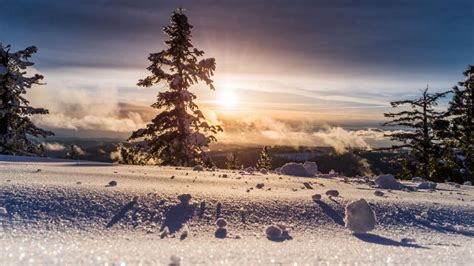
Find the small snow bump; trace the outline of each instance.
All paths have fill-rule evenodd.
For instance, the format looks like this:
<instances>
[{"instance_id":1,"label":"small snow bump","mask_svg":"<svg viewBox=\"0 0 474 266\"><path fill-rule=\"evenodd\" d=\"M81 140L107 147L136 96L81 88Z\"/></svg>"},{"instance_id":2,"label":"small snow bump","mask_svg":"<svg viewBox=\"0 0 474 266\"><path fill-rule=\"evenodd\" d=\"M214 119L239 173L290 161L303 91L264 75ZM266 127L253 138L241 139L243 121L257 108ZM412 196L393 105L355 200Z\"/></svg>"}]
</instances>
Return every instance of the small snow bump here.
<instances>
[{"instance_id":1,"label":"small snow bump","mask_svg":"<svg viewBox=\"0 0 474 266\"><path fill-rule=\"evenodd\" d=\"M216 226L220 228L223 228L227 226L227 221L223 218L218 218L216 221Z\"/></svg>"},{"instance_id":2,"label":"small snow bump","mask_svg":"<svg viewBox=\"0 0 474 266\"><path fill-rule=\"evenodd\" d=\"M332 197L338 197L339 195L339 194L338 190L328 190L327 192L326 190L326 195Z\"/></svg>"}]
</instances>

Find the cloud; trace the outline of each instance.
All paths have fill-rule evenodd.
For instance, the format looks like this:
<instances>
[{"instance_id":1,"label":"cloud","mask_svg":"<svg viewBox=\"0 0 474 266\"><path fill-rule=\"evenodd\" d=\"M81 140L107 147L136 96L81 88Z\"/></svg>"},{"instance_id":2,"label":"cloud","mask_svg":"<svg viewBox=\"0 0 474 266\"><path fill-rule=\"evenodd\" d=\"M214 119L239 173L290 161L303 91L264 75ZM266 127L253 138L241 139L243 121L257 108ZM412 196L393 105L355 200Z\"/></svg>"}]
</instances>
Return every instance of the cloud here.
<instances>
[{"instance_id":1,"label":"cloud","mask_svg":"<svg viewBox=\"0 0 474 266\"><path fill-rule=\"evenodd\" d=\"M130 132L145 125L143 116L146 110L131 110L131 105L120 103L117 96L117 88L105 85L94 90L78 89L70 89L50 87L45 86L31 90L28 94L28 98L32 101L32 106L43 107L49 110L50 114L46 115L33 116L34 121L39 127L70 129L77 130L81 129L92 130L98 130L118 132Z\"/></svg>"},{"instance_id":2,"label":"cloud","mask_svg":"<svg viewBox=\"0 0 474 266\"><path fill-rule=\"evenodd\" d=\"M280 121L267 117L254 116L230 122L224 122L224 126L227 130L217 136L219 142L225 143L244 144L271 145L308 146L329 146L334 148L337 152L341 153L351 148L373 149L376 146L383 146L388 140L384 137L385 131L373 128L356 130L347 130L341 127L333 126L326 126L316 129L306 124L298 124Z\"/></svg>"},{"instance_id":3,"label":"cloud","mask_svg":"<svg viewBox=\"0 0 474 266\"><path fill-rule=\"evenodd\" d=\"M49 151L61 151L65 149L65 146L59 143L51 143L43 142L42 144L45 149Z\"/></svg>"}]
</instances>

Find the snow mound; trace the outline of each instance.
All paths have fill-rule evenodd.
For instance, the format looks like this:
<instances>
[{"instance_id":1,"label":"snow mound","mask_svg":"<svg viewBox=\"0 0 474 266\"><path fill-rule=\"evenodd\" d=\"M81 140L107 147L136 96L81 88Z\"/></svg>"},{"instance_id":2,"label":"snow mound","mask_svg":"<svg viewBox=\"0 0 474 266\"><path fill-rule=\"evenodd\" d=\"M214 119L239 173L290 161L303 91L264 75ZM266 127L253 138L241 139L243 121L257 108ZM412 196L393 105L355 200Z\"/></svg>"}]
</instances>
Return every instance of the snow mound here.
<instances>
[{"instance_id":1,"label":"snow mound","mask_svg":"<svg viewBox=\"0 0 474 266\"><path fill-rule=\"evenodd\" d=\"M227 221L223 218L218 218L216 221L216 226L219 228L223 228L227 226Z\"/></svg>"},{"instance_id":2,"label":"snow mound","mask_svg":"<svg viewBox=\"0 0 474 266\"><path fill-rule=\"evenodd\" d=\"M197 165L192 169L195 171L204 171L204 167L201 165Z\"/></svg>"},{"instance_id":3,"label":"snow mound","mask_svg":"<svg viewBox=\"0 0 474 266\"><path fill-rule=\"evenodd\" d=\"M339 195L339 191L337 190L328 190L327 192L326 190L326 195L330 197L338 197Z\"/></svg>"},{"instance_id":4,"label":"snow mound","mask_svg":"<svg viewBox=\"0 0 474 266\"><path fill-rule=\"evenodd\" d=\"M425 181L422 177L417 176L417 177L412 178L411 182L412 181L414 183L421 183Z\"/></svg>"},{"instance_id":5,"label":"snow mound","mask_svg":"<svg viewBox=\"0 0 474 266\"><path fill-rule=\"evenodd\" d=\"M436 183L432 182L423 182L419 184L417 188L420 189L436 189L437 185Z\"/></svg>"},{"instance_id":6,"label":"snow mound","mask_svg":"<svg viewBox=\"0 0 474 266\"><path fill-rule=\"evenodd\" d=\"M282 241L292 239L291 235L290 237L286 224L274 224L266 227L265 232L267 239L274 241Z\"/></svg>"},{"instance_id":7,"label":"snow mound","mask_svg":"<svg viewBox=\"0 0 474 266\"><path fill-rule=\"evenodd\" d=\"M314 202L321 200L322 197L321 194L314 194L312 197L313 201L316 201Z\"/></svg>"},{"instance_id":8,"label":"snow mound","mask_svg":"<svg viewBox=\"0 0 474 266\"><path fill-rule=\"evenodd\" d=\"M310 176L313 176L318 173L318 168L316 163L314 162L313 162L308 161L304 162L303 166L307 172Z\"/></svg>"},{"instance_id":9,"label":"snow mound","mask_svg":"<svg viewBox=\"0 0 474 266\"><path fill-rule=\"evenodd\" d=\"M281 167L280 172L283 174L287 175L305 177L309 177L313 175L310 175L303 165L303 164L296 163L290 162L292 163L287 163Z\"/></svg>"},{"instance_id":10,"label":"snow mound","mask_svg":"<svg viewBox=\"0 0 474 266\"><path fill-rule=\"evenodd\" d=\"M359 199L361 200L354 201L350 203L346 206L345 213L345 226L352 231L356 233L364 233L372 230L375 228L376 220L375 215L373 211L365 199Z\"/></svg>"},{"instance_id":11,"label":"snow mound","mask_svg":"<svg viewBox=\"0 0 474 266\"><path fill-rule=\"evenodd\" d=\"M393 177L395 176L388 174L390 175L381 175L377 177L374 181L376 185L380 188L385 189L392 189L397 190L401 188L401 184Z\"/></svg>"}]
</instances>

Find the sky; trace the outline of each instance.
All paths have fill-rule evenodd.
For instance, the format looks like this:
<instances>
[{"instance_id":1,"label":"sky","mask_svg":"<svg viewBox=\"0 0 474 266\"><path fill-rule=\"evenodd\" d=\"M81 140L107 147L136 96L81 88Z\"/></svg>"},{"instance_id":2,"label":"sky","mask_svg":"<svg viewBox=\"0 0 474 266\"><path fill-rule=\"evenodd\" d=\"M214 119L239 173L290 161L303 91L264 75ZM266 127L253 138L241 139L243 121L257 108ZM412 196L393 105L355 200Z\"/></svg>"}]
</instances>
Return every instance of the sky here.
<instances>
[{"instance_id":1,"label":"sky","mask_svg":"<svg viewBox=\"0 0 474 266\"><path fill-rule=\"evenodd\" d=\"M154 101L158 92L167 89L162 85L144 89L136 86L138 80L147 76L147 54L164 50L162 27L168 24L171 12L182 5L193 27L193 45L205 51L205 57L215 57L218 68L214 76L216 91L210 91L204 86L197 86L192 89L198 96L198 103L210 120L224 125L229 131L240 134L222 137L248 139L247 132L271 132L270 136L284 142L297 136L285 134L312 131L318 129L330 130L335 126L349 128L377 127L384 121L383 112L389 111L389 101L417 97L428 84L432 92L446 91L462 79L462 72L469 64L474 64L473 0L430 1L326 0L289 1L273 0L169 1L147 0L85 0L81 1L47 0L0 0L0 41L18 50L33 44L40 50L31 60L36 63L33 70L44 75L47 85L32 89L28 96L32 103L50 109L50 115L36 119L37 123L64 135L97 136L125 136L147 123L157 112L149 107ZM275 136L275 132L286 132Z\"/></svg>"}]
</instances>

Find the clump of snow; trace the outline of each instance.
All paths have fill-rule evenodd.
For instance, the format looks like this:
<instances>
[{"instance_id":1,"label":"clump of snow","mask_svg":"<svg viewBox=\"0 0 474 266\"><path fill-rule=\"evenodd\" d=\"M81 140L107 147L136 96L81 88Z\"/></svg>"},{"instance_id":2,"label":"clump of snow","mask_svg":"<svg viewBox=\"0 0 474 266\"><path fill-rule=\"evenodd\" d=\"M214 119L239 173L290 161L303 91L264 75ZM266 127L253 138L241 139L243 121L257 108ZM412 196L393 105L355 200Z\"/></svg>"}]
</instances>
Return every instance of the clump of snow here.
<instances>
[{"instance_id":1,"label":"clump of snow","mask_svg":"<svg viewBox=\"0 0 474 266\"><path fill-rule=\"evenodd\" d=\"M303 182L303 184L305 187L305 188L309 189L313 189L313 188L309 182Z\"/></svg>"},{"instance_id":2,"label":"clump of snow","mask_svg":"<svg viewBox=\"0 0 474 266\"><path fill-rule=\"evenodd\" d=\"M223 228L217 228L215 232L215 237L218 238L226 238L227 234L227 230L224 226Z\"/></svg>"},{"instance_id":3,"label":"clump of snow","mask_svg":"<svg viewBox=\"0 0 474 266\"><path fill-rule=\"evenodd\" d=\"M201 165L197 165L195 166L194 166L193 170L196 171L204 171L204 167Z\"/></svg>"},{"instance_id":4,"label":"clump of snow","mask_svg":"<svg viewBox=\"0 0 474 266\"><path fill-rule=\"evenodd\" d=\"M4 215L4 216L8 215L8 213L6 209L7 208L1 207L0 208L0 215Z\"/></svg>"},{"instance_id":5,"label":"clump of snow","mask_svg":"<svg viewBox=\"0 0 474 266\"><path fill-rule=\"evenodd\" d=\"M397 190L401 188L401 184L395 179L393 175L387 174L389 175L381 175L377 177L374 181L377 186L383 189L393 189Z\"/></svg>"},{"instance_id":6,"label":"clump of snow","mask_svg":"<svg viewBox=\"0 0 474 266\"><path fill-rule=\"evenodd\" d=\"M161 232L160 234L160 238L162 239L166 237L170 234L169 228L165 226Z\"/></svg>"},{"instance_id":7,"label":"clump of snow","mask_svg":"<svg viewBox=\"0 0 474 266\"><path fill-rule=\"evenodd\" d=\"M470 181L466 181L466 183L465 181L463 185L466 186L472 186L472 182Z\"/></svg>"},{"instance_id":8,"label":"clump of snow","mask_svg":"<svg viewBox=\"0 0 474 266\"><path fill-rule=\"evenodd\" d=\"M185 205L189 205L189 203L192 197L190 194L182 194L178 196L178 200L180 200L181 204Z\"/></svg>"},{"instance_id":9,"label":"clump of snow","mask_svg":"<svg viewBox=\"0 0 474 266\"><path fill-rule=\"evenodd\" d=\"M287 175L305 177L309 177L313 175L310 175L302 164L291 162L292 163L287 163L281 167L280 172L283 174Z\"/></svg>"},{"instance_id":10,"label":"clump of snow","mask_svg":"<svg viewBox=\"0 0 474 266\"><path fill-rule=\"evenodd\" d=\"M326 195L330 197L338 197L339 195L339 194L338 190L328 190L327 192L326 190Z\"/></svg>"},{"instance_id":11,"label":"clump of snow","mask_svg":"<svg viewBox=\"0 0 474 266\"><path fill-rule=\"evenodd\" d=\"M223 228L227 226L227 221L223 218L218 218L216 221L216 226L219 228Z\"/></svg>"},{"instance_id":12,"label":"clump of snow","mask_svg":"<svg viewBox=\"0 0 474 266\"><path fill-rule=\"evenodd\" d=\"M303 166L307 172L310 176L313 176L318 173L318 168L316 163L314 162L313 162L308 161L304 162Z\"/></svg>"},{"instance_id":13,"label":"clump of snow","mask_svg":"<svg viewBox=\"0 0 474 266\"><path fill-rule=\"evenodd\" d=\"M426 181L421 177L418 176L411 179L413 180L410 180L414 183L420 183Z\"/></svg>"},{"instance_id":14,"label":"clump of snow","mask_svg":"<svg viewBox=\"0 0 474 266\"><path fill-rule=\"evenodd\" d=\"M321 200L322 197L321 194L314 194L312 197L313 201L317 201Z\"/></svg>"},{"instance_id":15,"label":"clump of snow","mask_svg":"<svg viewBox=\"0 0 474 266\"><path fill-rule=\"evenodd\" d=\"M380 196L380 197L384 195L384 193L382 191L376 190L374 193L375 196Z\"/></svg>"},{"instance_id":16,"label":"clump of snow","mask_svg":"<svg viewBox=\"0 0 474 266\"><path fill-rule=\"evenodd\" d=\"M244 171L250 174L251 174L257 170L253 167L248 167L244 169Z\"/></svg>"},{"instance_id":17,"label":"clump of snow","mask_svg":"<svg viewBox=\"0 0 474 266\"><path fill-rule=\"evenodd\" d=\"M179 231L181 231L180 234L180 240L183 240L187 238L189 234L189 227L186 225L184 225L182 229Z\"/></svg>"},{"instance_id":18,"label":"clump of snow","mask_svg":"<svg viewBox=\"0 0 474 266\"><path fill-rule=\"evenodd\" d=\"M416 241L416 239L410 238L402 238L400 242L404 244L406 244L415 243Z\"/></svg>"},{"instance_id":19,"label":"clump of snow","mask_svg":"<svg viewBox=\"0 0 474 266\"><path fill-rule=\"evenodd\" d=\"M419 184L417 188L420 189L436 189L437 185L436 183L432 182L423 182Z\"/></svg>"},{"instance_id":20,"label":"clump of snow","mask_svg":"<svg viewBox=\"0 0 474 266\"><path fill-rule=\"evenodd\" d=\"M362 233L370 231L374 229L376 222L375 215L373 211L365 199L359 199L361 200L354 201L350 203L346 206L345 213L345 226L352 231L356 233Z\"/></svg>"},{"instance_id":21,"label":"clump of snow","mask_svg":"<svg viewBox=\"0 0 474 266\"><path fill-rule=\"evenodd\" d=\"M267 234L267 238L272 239L278 238L281 237L282 233L283 232L281 228L275 225L269 225L265 230L266 236Z\"/></svg>"},{"instance_id":22,"label":"clump of snow","mask_svg":"<svg viewBox=\"0 0 474 266\"><path fill-rule=\"evenodd\" d=\"M274 225L267 226L265 230L265 233L267 237L267 239L275 241L281 241L289 239L291 239L291 238L287 229L286 225L282 224L272 224Z\"/></svg>"},{"instance_id":23,"label":"clump of snow","mask_svg":"<svg viewBox=\"0 0 474 266\"><path fill-rule=\"evenodd\" d=\"M181 262L181 259L178 257L174 255L172 255L170 259L170 261L169 266L180 266Z\"/></svg>"}]
</instances>

